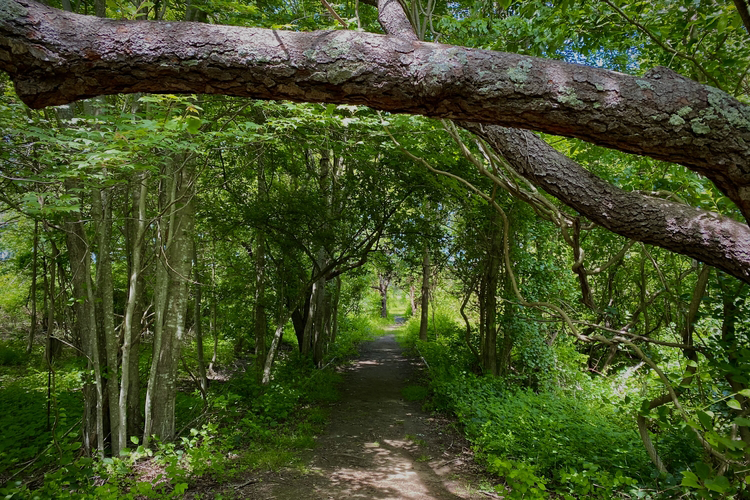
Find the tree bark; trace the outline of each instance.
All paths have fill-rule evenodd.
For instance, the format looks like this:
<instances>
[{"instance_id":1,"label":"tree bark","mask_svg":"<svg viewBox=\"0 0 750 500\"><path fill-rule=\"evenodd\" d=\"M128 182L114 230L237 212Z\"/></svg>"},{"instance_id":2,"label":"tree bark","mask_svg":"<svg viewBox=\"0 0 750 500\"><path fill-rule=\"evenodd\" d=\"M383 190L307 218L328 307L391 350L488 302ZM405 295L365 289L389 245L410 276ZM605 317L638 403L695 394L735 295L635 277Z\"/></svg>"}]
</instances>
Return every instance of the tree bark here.
<instances>
[{"instance_id":1,"label":"tree bark","mask_svg":"<svg viewBox=\"0 0 750 500\"><path fill-rule=\"evenodd\" d=\"M208 384L204 353L202 319L202 296L203 276L201 272L202 266L199 262L198 243L197 238L193 243L193 253L192 257L194 269L194 309L193 324L196 346L197 363L199 387L205 402L207 396Z\"/></svg>"},{"instance_id":2,"label":"tree bark","mask_svg":"<svg viewBox=\"0 0 750 500\"><path fill-rule=\"evenodd\" d=\"M57 246L54 241L50 241L51 251L49 270L49 279L47 291L48 296L47 303L47 326L45 348L45 358L47 365L51 364L53 360L57 355L58 351L62 344L53 336L55 328L55 313L56 309L55 290L56 269L59 252Z\"/></svg>"},{"instance_id":3,"label":"tree bark","mask_svg":"<svg viewBox=\"0 0 750 500\"><path fill-rule=\"evenodd\" d=\"M254 316L254 329L255 345L256 367L261 373L263 366L261 362L266 358L266 333L267 325L265 303L265 240L262 228L257 234L256 240L255 259L255 293Z\"/></svg>"},{"instance_id":4,"label":"tree bark","mask_svg":"<svg viewBox=\"0 0 750 500\"><path fill-rule=\"evenodd\" d=\"M594 222L613 232L634 240L658 246L696 259L722 270L750 284L750 229L747 225L716 213L635 192L626 192L590 173L577 163L556 150L531 132L469 123L459 124L484 139L507 160L515 171Z\"/></svg>"},{"instance_id":5,"label":"tree bark","mask_svg":"<svg viewBox=\"0 0 750 500\"><path fill-rule=\"evenodd\" d=\"M32 271L32 283L30 292L31 306L31 321L29 333L26 350L26 354L31 354L36 333L37 327L37 279L38 257L38 221L35 221L34 227L33 240Z\"/></svg>"},{"instance_id":6,"label":"tree bark","mask_svg":"<svg viewBox=\"0 0 750 500\"><path fill-rule=\"evenodd\" d=\"M300 350L302 355L306 356L310 354L313 348L314 323L315 311L317 300L319 282L317 281L312 284L309 290L310 290L309 295L305 302L304 307L305 311L304 316L305 319L304 324L302 339Z\"/></svg>"},{"instance_id":7,"label":"tree bark","mask_svg":"<svg viewBox=\"0 0 750 500\"><path fill-rule=\"evenodd\" d=\"M119 440L124 448L128 446L128 434L132 435L134 429L133 420L139 412L140 403L139 398L134 401L130 400L138 394L139 384L139 377L137 360L138 356L138 346L140 334L140 319L136 315L137 305L140 298L141 272L146 224L147 173L143 172L136 176L136 181L133 192L133 206L135 214L135 223L130 232L129 243L130 261L128 291L122 330L123 338L121 350L122 354L121 363L122 370L120 390L118 399L119 411ZM135 352L135 363L131 362L131 352ZM136 382L136 387L133 387L133 378Z\"/></svg>"},{"instance_id":8,"label":"tree bark","mask_svg":"<svg viewBox=\"0 0 750 500\"><path fill-rule=\"evenodd\" d=\"M259 375L262 375L263 366L260 362L266 358L266 336L267 322L265 304L265 275L266 267L265 244L265 238L264 229L261 228L256 231L256 247L254 252L255 262L254 330L256 366ZM257 187L259 202L264 203L267 197L264 169L261 155L259 159L257 177Z\"/></svg>"},{"instance_id":9,"label":"tree bark","mask_svg":"<svg viewBox=\"0 0 750 500\"><path fill-rule=\"evenodd\" d=\"M384 274L379 274L379 281L377 289L380 295L380 300L381 304L380 311L380 318L388 318L387 298L388 288L390 284L390 278Z\"/></svg>"},{"instance_id":10,"label":"tree bark","mask_svg":"<svg viewBox=\"0 0 750 500\"><path fill-rule=\"evenodd\" d=\"M188 280L191 270L191 252L193 233L193 206L194 186L191 167L187 162L173 157L167 177L166 201L165 205L168 209L168 221L162 221L162 227L167 233L159 245L160 258L158 264L155 304L156 319L152 362L147 391L144 437L144 443L153 435L162 440L171 440L174 436L174 418L176 387L176 379L181 347L185 332L188 296Z\"/></svg>"},{"instance_id":11,"label":"tree bark","mask_svg":"<svg viewBox=\"0 0 750 500\"><path fill-rule=\"evenodd\" d=\"M329 341L331 345L335 344L339 328L338 318L341 295L342 281L340 275L335 277L335 288L334 295L331 302L332 304L331 311L332 319L331 332Z\"/></svg>"},{"instance_id":12,"label":"tree bark","mask_svg":"<svg viewBox=\"0 0 750 500\"><path fill-rule=\"evenodd\" d=\"M480 351L484 373L495 375L499 374L500 368L498 363L497 340L499 328L497 324L497 296L503 252L502 247L502 221L499 213L491 209L487 234L486 247L483 269L484 276L480 283L483 290L480 296L483 303L483 314L480 319L484 324L484 333L483 342L480 346Z\"/></svg>"},{"instance_id":13,"label":"tree bark","mask_svg":"<svg viewBox=\"0 0 750 500\"><path fill-rule=\"evenodd\" d=\"M97 188L93 189L93 213L96 224L97 241L96 280L96 293L97 297L99 337L104 339L103 345L106 356L106 371L105 384L107 396L108 417L110 441L113 456L119 456L122 447L127 447L123 434L119 429L121 421L118 400L119 392L119 339L115 332L114 309L114 287L112 279L111 240L112 232L111 194L106 189Z\"/></svg>"},{"instance_id":14,"label":"tree bark","mask_svg":"<svg viewBox=\"0 0 750 500\"><path fill-rule=\"evenodd\" d=\"M93 292L93 284L91 278L91 258L88 242L82 221L76 218L83 214L76 212L71 214L65 224L67 236L67 245L71 271L72 292L75 299L75 311L76 325L83 352L87 360L87 367L93 375L84 382L83 446L86 453L91 453L95 448L99 456L104 456L104 427L103 414L104 398L102 390L102 379ZM69 191L76 188L75 183L69 180L66 187Z\"/></svg>"},{"instance_id":15,"label":"tree bark","mask_svg":"<svg viewBox=\"0 0 750 500\"><path fill-rule=\"evenodd\" d=\"M425 241L422 266L421 304L420 324L419 333L419 339L423 341L427 341L428 321L429 299L430 289L430 264L429 245Z\"/></svg>"},{"instance_id":16,"label":"tree bark","mask_svg":"<svg viewBox=\"0 0 750 500\"><path fill-rule=\"evenodd\" d=\"M212 357L208 367L208 373L214 373L214 368L217 362L218 356L218 336L217 313L216 279L215 241L212 241L213 247L211 270L211 292L210 313L209 326L211 335L213 340Z\"/></svg>"}]
</instances>

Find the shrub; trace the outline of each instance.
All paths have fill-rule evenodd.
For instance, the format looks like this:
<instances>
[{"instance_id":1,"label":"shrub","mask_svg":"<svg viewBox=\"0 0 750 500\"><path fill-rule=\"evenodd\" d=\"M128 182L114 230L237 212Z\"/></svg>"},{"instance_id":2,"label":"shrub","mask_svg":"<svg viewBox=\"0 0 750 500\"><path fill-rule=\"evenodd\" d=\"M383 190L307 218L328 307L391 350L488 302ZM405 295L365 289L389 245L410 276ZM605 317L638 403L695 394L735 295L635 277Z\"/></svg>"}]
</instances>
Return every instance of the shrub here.
<instances>
[{"instance_id":1,"label":"shrub","mask_svg":"<svg viewBox=\"0 0 750 500\"><path fill-rule=\"evenodd\" d=\"M23 351L7 342L0 342L0 366L18 366L27 362L27 356Z\"/></svg>"}]
</instances>

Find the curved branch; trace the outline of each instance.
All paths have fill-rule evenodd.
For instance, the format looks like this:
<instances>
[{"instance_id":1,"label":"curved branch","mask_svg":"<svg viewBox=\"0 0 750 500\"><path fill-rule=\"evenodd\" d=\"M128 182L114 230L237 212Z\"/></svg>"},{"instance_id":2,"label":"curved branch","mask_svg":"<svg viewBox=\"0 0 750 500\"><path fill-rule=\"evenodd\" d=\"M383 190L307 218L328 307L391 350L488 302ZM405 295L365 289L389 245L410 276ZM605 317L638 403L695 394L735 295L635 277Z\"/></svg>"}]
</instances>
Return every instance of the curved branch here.
<instances>
[{"instance_id":1,"label":"curved branch","mask_svg":"<svg viewBox=\"0 0 750 500\"><path fill-rule=\"evenodd\" d=\"M750 13L748 10L748 6L745 0L734 0L735 6L740 16L744 26L748 33L750 34Z\"/></svg>"},{"instance_id":2,"label":"curved branch","mask_svg":"<svg viewBox=\"0 0 750 500\"><path fill-rule=\"evenodd\" d=\"M712 212L634 192L626 192L595 176L530 132L472 123L461 123L463 127L482 137L495 149L500 151L517 172L596 223L613 232L634 240L655 245L690 257L718 268L750 284L750 229L747 225Z\"/></svg>"}]
</instances>

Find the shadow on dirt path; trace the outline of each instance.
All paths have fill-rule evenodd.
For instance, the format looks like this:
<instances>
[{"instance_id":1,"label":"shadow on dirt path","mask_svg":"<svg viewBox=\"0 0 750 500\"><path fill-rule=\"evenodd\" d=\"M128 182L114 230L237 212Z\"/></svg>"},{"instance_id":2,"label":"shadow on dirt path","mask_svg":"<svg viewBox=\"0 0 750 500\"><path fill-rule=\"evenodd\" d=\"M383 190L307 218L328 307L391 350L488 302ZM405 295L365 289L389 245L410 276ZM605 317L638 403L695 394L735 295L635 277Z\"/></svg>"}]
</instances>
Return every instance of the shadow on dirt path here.
<instances>
[{"instance_id":1,"label":"shadow on dirt path","mask_svg":"<svg viewBox=\"0 0 750 500\"><path fill-rule=\"evenodd\" d=\"M262 481L251 486L243 493L253 498L288 500L325 499L465 499L488 498L475 489L480 479L465 442L440 419L432 417L421 411L421 403L404 401L401 390L419 373L410 360L405 358L392 333L362 345L360 358L345 373L342 400L331 407L330 422L325 434L318 438L316 448L309 452L308 474L291 469L267 476Z\"/></svg>"}]
</instances>

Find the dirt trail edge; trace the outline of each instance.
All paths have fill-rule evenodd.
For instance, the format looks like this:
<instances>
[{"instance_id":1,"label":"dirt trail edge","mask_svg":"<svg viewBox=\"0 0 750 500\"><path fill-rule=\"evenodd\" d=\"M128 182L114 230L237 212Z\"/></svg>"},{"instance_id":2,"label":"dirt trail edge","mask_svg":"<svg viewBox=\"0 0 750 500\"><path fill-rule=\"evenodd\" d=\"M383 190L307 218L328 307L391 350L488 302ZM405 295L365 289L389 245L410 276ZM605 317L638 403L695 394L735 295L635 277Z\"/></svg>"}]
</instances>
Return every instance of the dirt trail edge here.
<instances>
[{"instance_id":1,"label":"dirt trail edge","mask_svg":"<svg viewBox=\"0 0 750 500\"><path fill-rule=\"evenodd\" d=\"M262 481L247 488L243 493L251 498L287 500L326 499L475 499L488 497L476 490L481 477L462 438L446 426L447 422L422 412L420 403L403 400L401 390L419 373L411 360L405 358L392 333L363 344L359 358L345 373L342 400L331 407L330 423L325 433L317 439L317 446L309 454L308 473L290 469L265 476Z\"/></svg>"}]
</instances>

